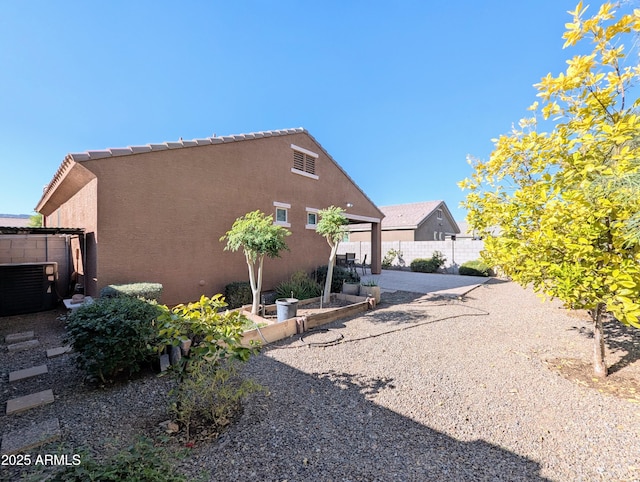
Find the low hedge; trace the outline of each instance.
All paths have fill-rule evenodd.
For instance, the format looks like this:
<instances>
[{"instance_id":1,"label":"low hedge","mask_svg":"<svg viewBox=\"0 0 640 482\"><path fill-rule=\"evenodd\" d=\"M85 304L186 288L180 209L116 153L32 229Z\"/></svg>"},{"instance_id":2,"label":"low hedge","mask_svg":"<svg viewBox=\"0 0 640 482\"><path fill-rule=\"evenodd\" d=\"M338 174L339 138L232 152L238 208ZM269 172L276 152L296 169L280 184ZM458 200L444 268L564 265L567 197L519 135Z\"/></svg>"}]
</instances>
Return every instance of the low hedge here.
<instances>
[{"instance_id":1,"label":"low hedge","mask_svg":"<svg viewBox=\"0 0 640 482\"><path fill-rule=\"evenodd\" d=\"M334 266L333 271L331 287L331 292L338 293L342 292L342 286L344 282L360 282L360 276L355 271L351 271L340 266ZM327 276L328 266L324 265L317 268L314 272L315 279L324 290L325 281Z\"/></svg>"},{"instance_id":2,"label":"low hedge","mask_svg":"<svg viewBox=\"0 0 640 482\"><path fill-rule=\"evenodd\" d=\"M246 281L237 281L227 284L225 287L225 300L229 309L233 309L252 304L253 300L253 294L251 288L250 282Z\"/></svg>"},{"instance_id":3,"label":"low hedge","mask_svg":"<svg viewBox=\"0 0 640 482\"><path fill-rule=\"evenodd\" d=\"M153 302L130 296L118 296L110 298L102 298L91 304L83 305L69 315L66 322L67 335L65 341L71 345L76 353L75 360L79 367L84 370L93 378L102 381L112 380L122 372L129 375L139 370L158 355L154 348L158 338L156 319L160 312L158 305Z\"/></svg>"},{"instance_id":4,"label":"low hedge","mask_svg":"<svg viewBox=\"0 0 640 482\"><path fill-rule=\"evenodd\" d=\"M107 298L130 297L159 301L161 296L163 287L161 283L139 282L137 283L133 283L114 285L108 285L102 288L100 292L100 298Z\"/></svg>"},{"instance_id":5,"label":"low hedge","mask_svg":"<svg viewBox=\"0 0 640 482\"><path fill-rule=\"evenodd\" d=\"M480 260L474 260L463 263L459 268L459 275L478 276L482 276L487 277L491 275L491 270L489 266Z\"/></svg>"}]
</instances>

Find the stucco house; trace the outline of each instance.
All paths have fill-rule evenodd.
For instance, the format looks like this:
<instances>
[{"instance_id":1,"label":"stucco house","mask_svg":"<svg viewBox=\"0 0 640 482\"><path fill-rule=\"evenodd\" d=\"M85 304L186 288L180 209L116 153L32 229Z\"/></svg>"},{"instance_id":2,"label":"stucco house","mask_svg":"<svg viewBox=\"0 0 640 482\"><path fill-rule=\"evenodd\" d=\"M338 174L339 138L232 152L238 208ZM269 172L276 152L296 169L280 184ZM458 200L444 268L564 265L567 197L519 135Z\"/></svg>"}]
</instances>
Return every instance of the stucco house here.
<instances>
[{"instance_id":1,"label":"stucco house","mask_svg":"<svg viewBox=\"0 0 640 482\"><path fill-rule=\"evenodd\" d=\"M286 239L290 249L277 259L265 261L264 290L272 288L298 270L310 271L328 261L329 248L325 240L315 232L318 210L333 205L343 207L351 223L367 223L373 227L368 238L373 245L372 271L380 273L381 263L381 221L384 215L318 142L304 128L298 128L111 149L66 155L35 209L43 214L44 226L84 228L85 236L82 256L74 259L76 271L82 275L86 294L94 296L107 284L145 281L162 283L164 287L162 302L172 304L194 300L202 296L223 292L225 284L249 279L243 253L224 251L219 238L228 231L236 218L256 209L272 214L276 223L286 226L293 234Z\"/></svg>"},{"instance_id":2,"label":"stucco house","mask_svg":"<svg viewBox=\"0 0 640 482\"><path fill-rule=\"evenodd\" d=\"M431 201L378 207L384 215L381 226L382 233L381 237L382 241L439 241L460 233L460 229L443 200ZM366 224L349 225L349 241L369 241L371 234L371 226Z\"/></svg>"}]
</instances>

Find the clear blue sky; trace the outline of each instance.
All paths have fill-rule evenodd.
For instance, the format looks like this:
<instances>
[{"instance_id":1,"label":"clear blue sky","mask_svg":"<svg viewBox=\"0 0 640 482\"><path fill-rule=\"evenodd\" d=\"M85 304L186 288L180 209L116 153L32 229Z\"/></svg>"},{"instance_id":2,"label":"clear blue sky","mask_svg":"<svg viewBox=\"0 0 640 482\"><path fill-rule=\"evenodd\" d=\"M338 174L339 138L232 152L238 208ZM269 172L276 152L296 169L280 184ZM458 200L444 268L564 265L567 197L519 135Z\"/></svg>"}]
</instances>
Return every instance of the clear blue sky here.
<instances>
[{"instance_id":1,"label":"clear blue sky","mask_svg":"<svg viewBox=\"0 0 640 482\"><path fill-rule=\"evenodd\" d=\"M35 1L5 0L0 6L0 213L30 214L66 153L204 137L305 126L377 205L444 199L458 220L465 218L458 206L464 196L455 183L471 174L466 155L487 158L493 147L490 139L508 131L524 115L537 94L532 85L549 72L562 72L572 51L562 50L564 25L578 0L499 1L495 0L423 1L330 0L194 1ZM592 1L592 12L602 2Z\"/></svg>"}]
</instances>

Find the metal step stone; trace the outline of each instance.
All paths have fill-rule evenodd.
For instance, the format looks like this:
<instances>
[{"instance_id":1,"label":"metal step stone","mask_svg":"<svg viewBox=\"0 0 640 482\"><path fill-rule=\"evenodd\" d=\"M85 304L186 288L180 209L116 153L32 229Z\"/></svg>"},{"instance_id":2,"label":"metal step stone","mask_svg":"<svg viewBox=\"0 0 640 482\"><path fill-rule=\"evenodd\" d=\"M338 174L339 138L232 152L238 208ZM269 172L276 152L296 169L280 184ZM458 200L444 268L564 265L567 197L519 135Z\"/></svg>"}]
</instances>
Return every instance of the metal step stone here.
<instances>
[{"instance_id":1,"label":"metal step stone","mask_svg":"<svg viewBox=\"0 0 640 482\"><path fill-rule=\"evenodd\" d=\"M8 415L18 413L40 406L54 402L54 397L52 389L42 391L13 399L7 400L6 413Z\"/></svg>"},{"instance_id":2,"label":"metal step stone","mask_svg":"<svg viewBox=\"0 0 640 482\"><path fill-rule=\"evenodd\" d=\"M61 431L58 418L52 418L25 428L4 434L2 438L2 443L0 449L0 454L12 454L28 450L61 438Z\"/></svg>"}]
</instances>

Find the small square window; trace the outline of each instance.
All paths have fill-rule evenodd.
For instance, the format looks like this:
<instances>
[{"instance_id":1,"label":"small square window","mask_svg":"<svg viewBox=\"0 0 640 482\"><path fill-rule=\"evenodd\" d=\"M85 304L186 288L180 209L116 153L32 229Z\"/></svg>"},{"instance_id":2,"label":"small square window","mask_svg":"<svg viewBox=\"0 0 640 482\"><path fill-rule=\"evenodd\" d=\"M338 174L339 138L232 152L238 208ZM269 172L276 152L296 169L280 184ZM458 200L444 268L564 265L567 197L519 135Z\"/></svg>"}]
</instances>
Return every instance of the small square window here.
<instances>
[{"instance_id":1,"label":"small square window","mask_svg":"<svg viewBox=\"0 0 640 482\"><path fill-rule=\"evenodd\" d=\"M287 209L278 207L277 209L276 207L276 221L282 223L286 223L288 222L287 217Z\"/></svg>"},{"instance_id":2,"label":"small square window","mask_svg":"<svg viewBox=\"0 0 640 482\"><path fill-rule=\"evenodd\" d=\"M316 213L308 212L307 215L307 224L310 225L317 225L317 215Z\"/></svg>"}]
</instances>

